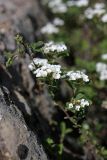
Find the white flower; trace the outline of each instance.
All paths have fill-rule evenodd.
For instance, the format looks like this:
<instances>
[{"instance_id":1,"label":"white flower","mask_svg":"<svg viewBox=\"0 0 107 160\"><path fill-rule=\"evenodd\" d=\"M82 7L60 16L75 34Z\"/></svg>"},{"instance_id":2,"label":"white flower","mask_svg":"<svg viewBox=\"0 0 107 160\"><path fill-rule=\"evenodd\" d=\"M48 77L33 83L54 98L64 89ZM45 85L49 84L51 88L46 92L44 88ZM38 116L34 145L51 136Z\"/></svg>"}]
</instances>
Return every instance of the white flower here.
<instances>
[{"instance_id":1,"label":"white flower","mask_svg":"<svg viewBox=\"0 0 107 160\"><path fill-rule=\"evenodd\" d=\"M89 106L89 102L87 100L83 99L81 99L80 102L80 104L82 107Z\"/></svg>"},{"instance_id":2,"label":"white flower","mask_svg":"<svg viewBox=\"0 0 107 160\"><path fill-rule=\"evenodd\" d=\"M68 105L68 109L70 109L74 107L72 103L69 103Z\"/></svg>"},{"instance_id":3,"label":"white flower","mask_svg":"<svg viewBox=\"0 0 107 160\"><path fill-rule=\"evenodd\" d=\"M47 64L48 62L48 60L47 59L35 58L34 57L33 62L36 64L34 65L38 65L42 66Z\"/></svg>"},{"instance_id":4,"label":"white flower","mask_svg":"<svg viewBox=\"0 0 107 160\"><path fill-rule=\"evenodd\" d=\"M85 107L90 105L88 101L85 99L81 99L79 100L73 100L72 102L68 103L67 104L68 109L73 109L77 111L80 111L81 107L83 109L84 107L85 109Z\"/></svg>"},{"instance_id":5,"label":"white flower","mask_svg":"<svg viewBox=\"0 0 107 160\"><path fill-rule=\"evenodd\" d=\"M36 74L36 77L47 77L47 73L48 75L47 71L43 70L40 68L38 68L35 72L34 70L34 74Z\"/></svg>"},{"instance_id":6,"label":"white flower","mask_svg":"<svg viewBox=\"0 0 107 160\"><path fill-rule=\"evenodd\" d=\"M105 9L95 9L94 11L94 15L98 15L99 16L103 14L104 12L105 14Z\"/></svg>"},{"instance_id":7,"label":"white flower","mask_svg":"<svg viewBox=\"0 0 107 160\"><path fill-rule=\"evenodd\" d=\"M46 77L49 75L47 74L52 74L53 79L60 79L61 75L60 77L61 71L61 66L59 65L55 65L47 64L37 69L33 72L36 76L37 77Z\"/></svg>"},{"instance_id":8,"label":"white flower","mask_svg":"<svg viewBox=\"0 0 107 160\"><path fill-rule=\"evenodd\" d=\"M78 112L79 111L81 107L80 105L76 105L75 108Z\"/></svg>"},{"instance_id":9,"label":"white flower","mask_svg":"<svg viewBox=\"0 0 107 160\"><path fill-rule=\"evenodd\" d=\"M107 22L107 14L105 14L101 17L101 21L105 23Z\"/></svg>"},{"instance_id":10,"label":"white flower","mask_svg":"<svg viewBox=\"0 0 107 160\"><path fill-rule=\"evenodd\" d=\"M67 6L72 7L70 6L75 6L80 7L87 6L89 2L89 0L75 0L77 1L73 0L69 0L68 2L67 0Z\"/></svg>"},{"instance_id":11,"label":"white flower","mask_svg":"<svg viewBox=\"0 0 107 160\"><path fill-rule=\"evenodd\" d=\"M105 4L103 3L96 3L94 6L94 8L98 9L102 9L105 8Z\"/></svg>"},{"instance_id":12,"label":"white flower","mask_svg":"<svg viewBox=\"0 0 107 160\"><path fill-rule=\"evenodd\" d=\"M89 0L79 0L77 4L78 7L87 6L89 2Z\"/></svg>"},{"instance_id":13,"label":"white flower","mask_svg":"<svg viewBox=\"0 0 107 160\"><path fill-rule=\"evenodd\" d=\"M96 3L93 8L91 7L87 8L84 13L85 14L86 18L91 19L95 16L100 16L106 12L104 3Z\"/></svg>"},{"instance_id":14,"label":"white flower","mask_svg":"<svg viewBox=\"0 0 107 160\"><path fill-rule=\"evenodd\" d=\"M35 69L35 67L33 63L30 63L28 66L28 67L31 71Z\"/></svg>"},{"instance_id":15,"label":"white flower","mask_svg":"<svg viewBox=\"0 0 107 160\"><path fill-rule=\"evenodd\" d=\"M40 66L46 65L48 62L48 60L47 59L35 58L34 57L33 62L31 62L28 66L30 70L34 70L35 69L35 65Z\"/></svg>"},{"instance_id":16,"label":"white flower","mask_svg":"<svg viewBox=\"0 0 107 160\"><path fill-rule=\"evenodd\" d=\"M63 26L64 24L64 20L61 19L57 17L53 20L53 24L56 26Z\"/></svg>"},{"instance_id":17,"label":"white flower","mask_svg":"<svg viewBox=\"0 0 107 160\"><path fill-rule=\"evenodd\" d=\"M41 33L44 34L49 34L58 33L59 31L59 30L56 26L51 23L47 23L44 27L41 28Z\"/></svg>"},{"instance_id":18,"label":"white flower","mask_svg":"<svg viewBox=\"0 0 107 160\"><path fill-rule=\"evenodd\" d=\"M54 0L50 0L48 4L49 7L52 8L61 4L62 2L62 0L56 0L52 1Z\"/></svg>"},{"instance_id":19,"label":"white flower","mask_svg":"<svg viewBox=\"0 0 107 160\"><path fill-rule=\"evenodd\" d=\"M81 75L84 82L89 82L89 77L83 72L81 72Z\"/></svg>"},{"instance_id":20,"label":"white flower","mask_svg":"<svg viewBox=\"0 0 107 160\"><path fill-rule=\"evenodd\" d=\"M65 44L61 43L56 43L52 41L47 43L46 43L43 48L44 53L46 54L52 52L56 52L54 51L58 52L62 52L66 50L67 50L67 48Z\"/></svg>"},{"instance_id":21,"label":"white flower","mask_svg":"<svg viewBox=\"0 0 107 160\"><path fill-rule=\"evenodd\" d=\"M68 1L67 2L67 6L70 7L75 5L75 2L70 0Z\"/></svg>"},{"instance_id":22,"label":"white flower","mask_svg":"<svg viewBox=\"0 0 107 160\"><path fill-rule=\"evenodd\" d=\"M103 60L107 60L107 53L106 53L101 56L101 57Z\"/></svg>"},{"instance_id":23,"label":"white flower","mask_svg":"<svg viewBox=\"0 0 107 160\"><path fill-rule=\"evenodd\" d=\"M103 70L100 74L100 80L107 80L107 70Z\"/></svg>"},{"instance_id":24,"label":"white flower","mask_svg":"<svg viewBox=\"0 0 107 160\"><path fill-rule=\"evenodd\" d=\"M31 62L28 66L31 71L33 71L33 72L36 76L37 77L46 77L50 74L52 74L53 79L60 79L61 77L61 66L59 65L48 64L48 60L47 59L35 58L34 57L32 64ZM36 69L35 66L36 64L36 67L40 67Z\"/></svg>"},{"instance_id":25,"label":"white flower","mask_svg":"<svg viewBox=\"0 0 107 160\"><path fill-rule=\"evenodd\" d=\"M51 8L52 12L55 13L65 13L67 11L67 7L66 4L63 3L62 0L50 0L48 4L49 8Z\"/></svg>"},{"instance_id":26,"label":"white flower","mask_svg":"<svg viewBox=\"0 0 107 160\"><path fill-rule=\"evenodd\" d=\"M53 73L53 78L56 79L60 79L61 75L58 73Z\"/></svg>"},{"instance_id":27,"label":"white flower","mask_svg":"<svg viewBox=\"0 0 107 160\"><path fill-rule=\"evenodd\" d=\"M89 82L89 78L88 77L84 72L80 71L69 71L69 73L68 71L66 75L69 79L70 80L74 80L83 79L84 82Z\"/></svg>"},{"instance_id":28,"label":"white flower","mask_svg":"<svg viewBox=\"0 0 107 160\"><path fill-rule=\"evenodd\" d=\"M105 63L99 62L96 64L96 71L100 73L101 72L104 70L107 70L107 65Z\"/></svg>"},{"instance_id":29,"label":"white flower","mask_svg":"<svg viewBox=\"0 0 107 160\"><path fill-rule=\"evenodd\" d=\"M100 62L96 64L96 71L99 73L100 77L99 76L100 80L107 80L107 64Z\"/></svg>"},{"instance_id":30,"label":"white flower","mask_svg":"<svg viewBox=\"0 0 107 160\"><path fill-rule=\"evenodd\" d=\"M52 9L53 13L63 13L67 12L67 6L63 3L57 6Z\"/></svg>"},{"instance_id":31,"label":"white flower","mask_svg":"<svg viewBox=\"0 0 107 160\"><path fill-rule=\"evenodd\" d=\"M68 78L70 80L74 80L72 81L81 79L85 82L88 82L89 81L89 77L82 71L70 71L65 74L62 75L61 66L59 65L49 64L47 59L35 58L34 57L32 64L31 62L28 66L31 71L33 71L33 72L36 76L37 77L46 77L50 74L53 78L53 79ZM56 49L59 53L60 52L64 50L64 47L60 48L62 45L59 47L59 45L59 44L55 45L53 50L53 47L52 50L52 51L56 51ZM46 52L47 54L47 50L50 51L51 51L50 47L49 49L47 49L46 48ZM58 47L56 47L57 45L58 45Z\"/></svg>"},{"instance_id":32,"label":"white flower","mask_svg":"<svg viewBox=\"0 0 107 160\"><path fill-rule=\"evenodd\" d=\"M91 9L90 7L86 9L84 13L86 18L91 19L94 17L94 13L92 7Z\"/></svg>"}]
</instances>

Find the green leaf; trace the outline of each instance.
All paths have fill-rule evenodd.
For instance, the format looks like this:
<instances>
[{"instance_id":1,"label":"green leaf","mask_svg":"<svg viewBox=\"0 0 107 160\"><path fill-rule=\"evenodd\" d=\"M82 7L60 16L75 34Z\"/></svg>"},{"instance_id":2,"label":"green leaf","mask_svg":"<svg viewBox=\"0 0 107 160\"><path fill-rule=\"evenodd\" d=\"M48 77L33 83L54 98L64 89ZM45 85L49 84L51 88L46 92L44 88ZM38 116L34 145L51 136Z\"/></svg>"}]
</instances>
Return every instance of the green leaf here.
<instances>
[{"instance_id":1,"label":"green leaf","mask_svg":"<svg viewBox=\"0 0 107 160\"><path fill-rule=\"evenodd\" d=\"M44 46L44 43L42 41L38 41L40 42L33 43L28 46L33 50L31 51L35 51L40 52L42 47Z\"/></svg>"},{"instance_id":2,"label":"green leaf","mask_svg":"<svg viewBox=\"0 0 107 160\"><path fill-rule=\"evenodd\" d=\"M71 130L73 129L69 128L67 129L66 130L66 134L71 133L73 131Z\"/></svg>"},{"instance_id":3,"label":"green leaf","mask_svg":"<svg viewBox=\"0 0 107 160\"><path fill-rule=\"evenodd\" d=\"M59 144L58 147L59 145L59 152L58 150L59 155L62 155L64 146L63 144Z\"/></svg>"},{"instance_id":4,"label":"green leaf","mask_svg":"<svg viewBox=\"0 0 107 160\"><path fill-rule=\"evenodd\" d=\"M23 42L23 37L22 36L18 34L19 35L16 35L15 39L17 44L22 44Z\"/></svg>"},{"instance_id":5,"label":"green leaf","mask_svg":"<svg viewBox=\"0 0 107 160\"><path fill-rule=\"evenodd\" d=\"M66 131L66 126L65 122L61 122L60 126L62 134L63 133L67 132Z\"/></svg>"},{"instance_id":6,"label":"green leaf","mask_svg":"<svg viewBox=\"0 0 107 160\"><path fill-rule=\"evenodd\" d=\"M76 96L77 101L78 100L84 98L84 94L82 93L78 93Z\"/></svg>"},{"instance_id":7,"label":"green leaf","mask_svg":"<svg viewBox=\"0 0 107 160\"><path fill-rule=\"evenodd\" d=\"M83 86L81 87L80 88L78 92L80 92L83 96L84 94L84 98L89 99L91 99L95 97L96 96L96 92L95 92L94 88L93 88L90 86Z\"/></svg>"},{"instance_id":8,"label":"green leaf","mask_svg":"<svg viewBox=\"0 0 107 160\"><path fill-rule=\"evenodd\" d=\"M8 67L12 65L13 63L13 56L9 58L8 59L6 63L6 67Z\"/></svg>"},{"instance_id":9,"label":"green leaf","mask_svg":"<svg viewBox=\"0 0 107 160\"><path fill-rule=\"evenodd\" d=\"M55 144L54 143L53 139L49 138L46 139L48 140L46 140L49 145Z\"/></svg>"}]
</instances>

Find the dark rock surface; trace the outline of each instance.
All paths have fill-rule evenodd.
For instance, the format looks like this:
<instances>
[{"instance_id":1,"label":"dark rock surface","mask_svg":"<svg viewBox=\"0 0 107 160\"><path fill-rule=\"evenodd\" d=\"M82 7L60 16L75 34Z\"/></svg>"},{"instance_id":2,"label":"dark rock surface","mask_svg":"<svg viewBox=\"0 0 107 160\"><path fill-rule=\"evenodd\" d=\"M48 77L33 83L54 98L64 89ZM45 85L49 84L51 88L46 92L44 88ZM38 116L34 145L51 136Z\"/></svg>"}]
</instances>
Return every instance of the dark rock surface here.
<instances>
[{"instance_id":1,"label":"dark rock surface","mask_svg":"<svg viewBox=\"0 0 107 160\"><path fill-rule=\"evenodd\" d=\"M47 19L45 15L42 7L39 0L0 0L0 160L48 160L47 156L41 143L49 136L50 132L49 122L51 120L53 113L53 109L50 107L53 105L51 100L46 90L46 89L39 90L36 85L36 80L32 76L28 68L28 62L29 58L26 53L24 58L20 57L15 59L16 60L11 67L7 68L5 67L6 57L5 52L10 51L13 55L16 48L15 35L18 33L23 36L25 41L29 42L33 42L41 36L39 30L47 21Z\"/></svg>"},{"instance_id":2,"label":"dark rock surface","mask_svg":"<svg viewBox=\"0 0 107 160\"><path fill-rule=\"evenodd\" d=\"M29 130L28 129L26 124L23 118L22 114L12 101L8 90L7 89L7 88L2 86L1 88L0 86L0 160L19 160L23 159L30 160L47 160L47 157L40 142L39 143L35 134Z\"/></svg>"}]
</instances>

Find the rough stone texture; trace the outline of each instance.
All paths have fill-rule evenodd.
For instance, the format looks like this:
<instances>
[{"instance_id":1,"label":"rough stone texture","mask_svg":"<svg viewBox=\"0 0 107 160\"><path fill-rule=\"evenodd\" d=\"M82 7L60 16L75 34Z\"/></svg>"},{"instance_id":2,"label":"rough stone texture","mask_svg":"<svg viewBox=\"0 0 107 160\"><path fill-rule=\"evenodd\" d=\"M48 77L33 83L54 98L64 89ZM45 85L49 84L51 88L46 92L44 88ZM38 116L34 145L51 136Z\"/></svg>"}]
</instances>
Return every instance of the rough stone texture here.
<instances>
[{"instance_id":1,"label":"rough stone texture","mask_svg":"<svg viewBox=\"0 0 107 160\"><path fill-rule=\"evenodd\" d=\"M0 160L18 160L22 159L31 160L47 160L47 158L42 146L38 141L36 136L30 131L29 131L21 113L14 104L11 100L9 93L9 91L4 87L0 87Z\"/></svg>"},{"instance_id":2,"label":"rough stone texture","mask_svg":"<svg viewBox=\"0 0 107 160\"><path fill-rule=\"evenodd\" d=\"M24 36L27 41L34 41L35 37L37 37L41 34L38 31L38 29L45 24L47 20L42 8L41 7L38 0L0 0L0 51L3 51L4 49L13 50L15 49L15 42L14 37L16 33L20 33Z\"/></svg>"},{"instance_id":3,"label":"rough stone texture","mask_svg":"<svg viewBox=\"0 0 107 160\"><path fill-rule=\"evenodd\" d=\"M52 102L46 90L47 89L39 90L37 86L35 78L33 78L27 66L29 62L29 58L26 53L24 58L14 59L16 60L12 66L7 70L3 64L5 64L6 60L5 54L4 50L14 51L16 47L14 36L18 33L22 34L25 40L26 41L31 42L41 36L39 31L42 26L48 21L41 6L39 0L0 0L0 160L20 160L24 159L29 160L47 160L47 157L41 144L42 140L48 137L50 133L49 120L50 122L53 114L53 109L51 108ZM14 52L11 53L14 54ZM41 140L41 142L38 141Z\"/></svg>"},{"instance_id":4,"label":"rough stone texture","mask_svg":"<svg viewBox=\"0 0 107 160\"><path fill-rule=\"evenodd\" d=\"M26 58L24 59L20 59L20 58L11 66L13 67L8 68L8 72L4 65L0 65L0 82L1 86L5 86L9 91L11 94L11 98L14 102L17 107L22 113L25 120L30 129L36 134L38 134L38 135L40 139L44 141L47 137L49 137L51 131L50 125L49 125L51 122L55 112L55 108L51 99L47 91L47 89L42 86L38 85L36 80L31 74L26 63Z\"/></svg>"}]
</instances>

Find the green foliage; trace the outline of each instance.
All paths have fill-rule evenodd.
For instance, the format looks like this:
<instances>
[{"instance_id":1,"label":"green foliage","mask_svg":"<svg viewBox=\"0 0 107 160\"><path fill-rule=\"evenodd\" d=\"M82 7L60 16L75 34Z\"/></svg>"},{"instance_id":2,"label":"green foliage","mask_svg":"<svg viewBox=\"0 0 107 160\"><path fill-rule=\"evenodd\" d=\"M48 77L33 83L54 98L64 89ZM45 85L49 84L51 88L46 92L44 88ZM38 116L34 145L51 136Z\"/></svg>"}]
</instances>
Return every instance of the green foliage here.
<instances>
[{"instance_id":1,"label":"green foliage","mask_svg":"<svg viewBox=\"0 0 107 160\"><path fill-rule=\"evenodd\" d=\"M58 157L62 156L64 148L64 140L67 135L72 132L72 129L71 128L67 128L66 123L65 122L61 122L60 125L60 136L59 143L57 144L55 144L54 140L51 138L47 138L46 143L47 141L48 147L49 150L51 148L53 151L56 147L57 149L57 151Z\"/></svg>"},{"instance_id":2,"label":"green foliage","mask_svg":"<svg viewBox=\"0 0 107 160\"><path fill-rule=\"evenodd\" d=\"M19 45L23 43L23 37L22 36L18 34L19 35L16 35L15 39L17 44Z\"/></svg>"},{"instance_id":3,"label":"green foliage","mask_svg":"<svg viewBox=\"0 0 107 160\"><path fill-rule=\"evenodd\" d=\"M13 63L13 61L14 57L12 56L10 57L9 57L6 63L6 67L8 67L12 65Z\"/></svg>"},{"instance_id":4,"label":"green foliage","mask_svg":"<svg viewBox=\"0 0 107 160\"><path fill-rule=\"evenodd\" d=\"M57 16L63 19L65 24L59 28L60 30L58 34L46 35L48 41L63 42L67 44L68 50L63 52L58 52L54 51L54 52L51 51L47 54L44 53L43 48L46 42L41 41L35 42L30 44L26 43L20 35L17 35L15 39L16 40L17 48L14 57L11 53L7 54L6 52L6 68L13 64L13 62L16 56L21 57L28 54L33 64L33 57L38 57L39 55L47 59L50 64L54 65L61 64L62 68L61 76L64 78L56 80L52 78L52 72L47 77L43 77L35 78L38 82L47 87L49 93L55 105L58 106L60 111L64 113L63 119L60 123L60 130L58 135L59 139L57 142L53 137L49 136L46 141L48 148L52 150L53 153L56 149L59 157L61 157L63 154L65 144L64 143L65 138L72 132L74 128L79 129L80 133L79 141L83 147L87 142L91 142L91 143L95 148L95 152L106 160L107 158L107 151L106 147L102 145L99 141L98 134L101 130L102 126L95 121L102 121L101 117L94 113L91 115L95 114L94 120L90 115L90 111L88 111L88 107L79 109L79 111L74 108L69 108L69 104L73 103L77 105L79 104L81 99L85 99L89 101L90 105L92 105L91 110L93 111L99 109L98 112L102 111L101 108L102 101L106 96L106 89L107 81L101 81L99 77L99 73L96 72L96 63L101 61L102 62L107 63L107 60L101 60L101 55L107 52L107 23L103 24L101 21L101 16L94 16L93 19L87 19L84 14L86 8L93 6L95 2L91 1L88 7L80 7L72 6L74 7L69 7L67 12L63 14L51 13L51 10L47 8L47 13L53 17ZM88 75L89 75L90 79L90 83L84 83L80 78L76 81L71 81L66 77L62 76L69 70L85 70ZM61 100L61 82L65 82L69 91L71 97L67 97L63 103L63 97ZM66 67L63 59L66 58L72 63ZM56 122L56 125L52 124L53 129L59 128L59 123ZM39 69L38 65L35 65L34 70ZM88 112L89 116L88 121L86 116ZM93 122L97 124L92 127ZM83 122L86 117L85 124ZM64 94L67 92L64 89ZM68 127L68 120L70 124Z\"/></svg>"},{"instance_id":5,"label":"green foliage","mask_svg":"<svg viewBox=\"0 0 107 160\"><path fill-rule=\"evenodd\" d=\"M47 138L46 142L47 142L49 146L54 147L54 143L53 139L49 138Z\"/></svg>"},{"instance_id":6,"label":"green foliage","mask_svg":"<svg viewBox=\"0 0 107 160\"><path fill-rule=\"evenodd\" d=\"M36 53L37 52L41 52L42 50L41 49L44 45L45 44L41 41L39 41L35 43L31 43L29 46L30 49L31 47L32 52Z\"/></svg>"},{"instance_id":7,"label":"green foliage","mask_svg":"<svg viewBox=\"0 0 107 160\"><path fill-rule=\"evenodd\" d=\"M77 66L83 68L85 68L87 71L93 73L91 72L95 72L96 68L96 62L94 61L88 61L78 58L77 57L76 62Z\"/></svg>"}]
</instances>

